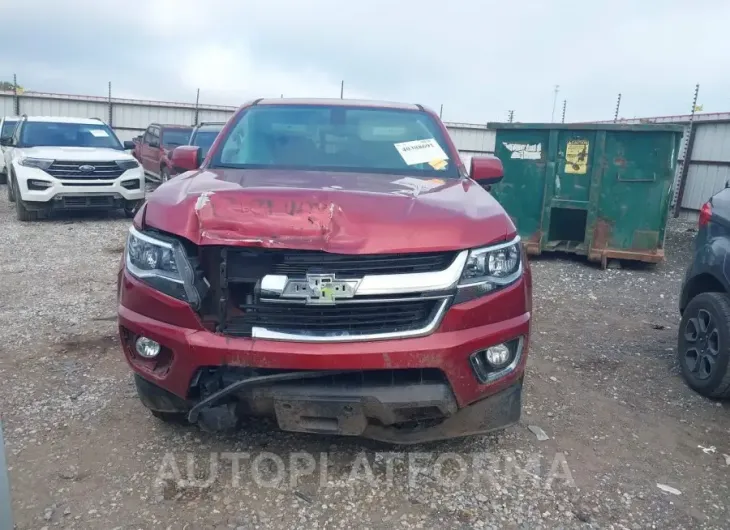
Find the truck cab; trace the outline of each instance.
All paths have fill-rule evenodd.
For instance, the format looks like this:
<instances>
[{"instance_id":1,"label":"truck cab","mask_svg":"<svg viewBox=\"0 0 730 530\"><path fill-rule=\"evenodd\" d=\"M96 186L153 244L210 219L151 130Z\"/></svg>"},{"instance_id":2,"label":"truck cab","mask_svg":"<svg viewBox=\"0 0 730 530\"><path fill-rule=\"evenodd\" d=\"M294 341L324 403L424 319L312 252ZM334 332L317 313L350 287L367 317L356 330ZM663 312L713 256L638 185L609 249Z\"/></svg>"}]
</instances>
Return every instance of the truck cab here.
<instances>
[{"instance_id":1,"label":"truck cab","mask_svg":"<svg viewBox=\"0 0 730 530\"><path fill-rule=\"evenodd\" d=\"M152 122L135 146L134 155L143 168L146 175L155 180L162 182L168 181L172 173L172 167L170 163L170 154L175 147L188 144L193 127L178 125L167 125Z\"/></svg>"}]
</instances>

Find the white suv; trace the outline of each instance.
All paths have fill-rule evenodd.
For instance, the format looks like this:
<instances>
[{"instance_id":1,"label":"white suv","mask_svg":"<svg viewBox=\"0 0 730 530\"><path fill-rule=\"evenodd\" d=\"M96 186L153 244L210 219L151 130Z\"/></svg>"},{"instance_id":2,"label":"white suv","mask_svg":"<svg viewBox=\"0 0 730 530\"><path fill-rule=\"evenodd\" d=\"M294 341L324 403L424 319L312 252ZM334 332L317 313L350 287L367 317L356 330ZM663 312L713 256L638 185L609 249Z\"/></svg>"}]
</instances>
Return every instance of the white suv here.
<instances>
[{"instance_id":1,"label":"white suv","mask_svg":"<svg viewBox=\"0 0 730 530\"><path fill-rule=\"evenodd\" d=\"M0 139L0 143L11 148L7 170L9 200L16 202L17 218L22 221L36 220L38 213L59 209L122 209L131 217L144 200L145 192L145 180L143 170L135 159L125 151L131 142L121 143L111 128L99 119L88 119L57 117L29 117L23 116L15 128L13 137Z\"/></svg>"},{"instance_id":2,"label":"white suv","mask_svg":"<svg viewBox=\"0 0 730 530\"><path fill-rule=\"evenodd\" d=\"M18 117L13 117L8 116L0 118L0 138L7 137L11 137L19 119ZM7 180L7 173L6 166L9 159L11 148L0 145L0 184L5 184Z\"/></svg>"}]
</instances>

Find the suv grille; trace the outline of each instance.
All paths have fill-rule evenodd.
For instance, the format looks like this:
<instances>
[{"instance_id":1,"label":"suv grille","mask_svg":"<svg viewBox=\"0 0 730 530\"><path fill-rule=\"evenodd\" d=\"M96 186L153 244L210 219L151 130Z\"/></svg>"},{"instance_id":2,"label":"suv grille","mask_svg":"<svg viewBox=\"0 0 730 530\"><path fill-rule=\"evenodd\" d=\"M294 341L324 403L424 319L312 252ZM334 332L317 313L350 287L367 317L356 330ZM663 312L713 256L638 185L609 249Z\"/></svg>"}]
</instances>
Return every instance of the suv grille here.
<instances>
[{"instance_id":1,"label":"suv grille","mask_svg":"<svg viewBox=\"0 0 730 530\"><path fill-rule=\"evenodd\" d=\"M82 181L91 179L112 180L117 178L123 174L125 170L119 167L115 162L111 162L61 161L56 161L45 171L52 176L61 180L70 181ZM80 166L92 166L95 170L88 172L81 172Z\"/></svg>"}]
</instances>

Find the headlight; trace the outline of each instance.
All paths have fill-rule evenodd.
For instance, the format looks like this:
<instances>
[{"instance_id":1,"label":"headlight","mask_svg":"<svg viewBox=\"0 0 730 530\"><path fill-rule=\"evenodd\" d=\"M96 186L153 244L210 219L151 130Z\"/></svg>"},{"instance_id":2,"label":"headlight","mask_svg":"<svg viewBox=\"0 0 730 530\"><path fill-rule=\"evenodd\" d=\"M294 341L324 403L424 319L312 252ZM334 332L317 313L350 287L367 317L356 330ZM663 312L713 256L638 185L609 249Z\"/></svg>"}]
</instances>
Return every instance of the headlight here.
<instances>
[{"instance_id":1,"label":"headlight","mask_svg":"<svg viewBox=\"0 0 730 530\"><path fill-rule=\"evenodd\" d=\"M139 163L135 160L134 159L130 160L118 160L114 162L119 166L120 169L127 171L125 170L133 169L139 167Z\"/></svg>"},{"instance_id":2,"label":"headlight","mask_svg":"<svg viewBox=\"0 0 730 530\"><path fill-rule=\"evenodd\" d=\"M18 162L22 166L44 170L48 169L52 165L54 160L34 158L25 157L19 159Z\"/></svg>"},{"instance_id":3,"label":"headlight","mask_svg":"<svg viewBox=\"0 0 730 530\"><path fill-rule=\"evenodd\" d=\"M522 275L521 243L519 238L518 236L510 242L472 250L469 254L458 287L458 293L454 303L461 303L478 297L513 283Z\"/></svg>"},{"instance_id":4,"label":"headlight","mask_svg":"<svg viewBox=\"0 0 730 530\"><path fill-rule=\"evenodd\" d=\"M148 284L152 287L168 295L190 303L194 307L199 307L201 297L195 283L195 273L182 245L179 241L171 239L164 241L142 233L131 226L127 242L126 255L126 266L128 271L138 279Z\"/></svg>"}]
</instances>

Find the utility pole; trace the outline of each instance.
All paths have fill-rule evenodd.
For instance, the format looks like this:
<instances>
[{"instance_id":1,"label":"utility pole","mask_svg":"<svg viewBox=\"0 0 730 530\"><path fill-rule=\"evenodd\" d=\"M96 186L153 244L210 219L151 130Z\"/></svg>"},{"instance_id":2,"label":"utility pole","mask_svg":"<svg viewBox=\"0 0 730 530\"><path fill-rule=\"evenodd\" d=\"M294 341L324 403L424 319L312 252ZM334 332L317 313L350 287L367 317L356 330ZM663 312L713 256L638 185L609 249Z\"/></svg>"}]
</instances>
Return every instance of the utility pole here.
<instances>
[{"instance_id":1,"label":"utility pole","mask_svg":"<svg viewBox=\"0 0 730 530\"><path fill-rule=\"evenodd\" d=\"M509 110L508 113L508 122L511 123L513 122L514 116L514 110Z\"/></svg>"},{"instance_id":2,"label":"utility pole","mask_svg":"<svg viewBox=\"0 0 730 530\"><path fill-rule=\"evenodd\" d=\"M343 81L342 79L341 84L340 98L343 99L344 95L344 79Z\"/></svg>"},{"instance_id":3,"label":"utility pole","mask_svg":"<svg viewBox=\"0 0 730 530\"><path fill-rule=\"evenodd\" d=\"M441 119L443 115L443 104L441 104L440 107L439 118Z\"/></svg>"},{"instance_id":4,"label":"utility pole","mask_svg":"<svg viewBox=\"0 0 730 530\"><path fill-rule=\"evenodd\" d=\"M18 91L17 76L16 74L13 74L13 89L14 97L13 95L14 113L16 116L20 116L20 100Z\"/></svg>"},{"instance_id":5,"label":"utility pole","mask_svg":"<svg viewBox=\"0 0 730 530\"><path fill-rule=\"evenodd\" d=\"M113 128L113 115L112 92L112 85L110 80L108 83L108 118L107 122L109 126Z\"/></svg>"},{"instance_id":6,"label":"utility pole","mask_svg":"<svg viewBox=\"0 0 730 530\"><path fill-rule=\"evenodd\" d=\"M620 106L621 100L621 93L618 94L618 96L615 111L614 119L614 123L616 123L618 120Z\"/></svg>"},{"instance_id":7,"label":"utility pole","mask_svg":"<svg viewBox=\"0 0 730 530\"><path fill-rule=\"evenodd\" d=\"M692 108L688 125L685 131L687 138L686 142L683 142L681 158L681 166L679 170L679 180L678 184L675 188L674 207L674 218L678 217L680 212L688 174L696 133L696 128L694 125L694 120L700 84L696 84L693 99Z\"/></svg>"},{"instance_id":8,"label":"utility pole","mask_svg":"<svg viewBox=\"0 0 730 530\"><path fill-rule=\"evenodd\" d=\"M565 123L565 116L566 112L567 100L564 100L563 102L562 115L561 123Z\"/></svg>"},{"instance_id":9,"label":"utility pole","mask_svg":"<svg viewBox=\"0 0 730 530\"><path fill-rule=\"evenodd\" d=\"M194 120L194 126L197 126L199 123L199 104L200 90L198 87L196 95L195 111Z\"/></svg>"},{"instance_id":10,"label":"utility pole","mask_svg":"<svg viewBox=\"0 0 730 530\"><path fill-rule=\"evenodd\" d=\"M556 108L556 104L559 91L560 88L559 85L555 85L554 90L554 97L552 111L551 118L551 122L554 122L554 116Z\"/></svg>"}]
</instances>

